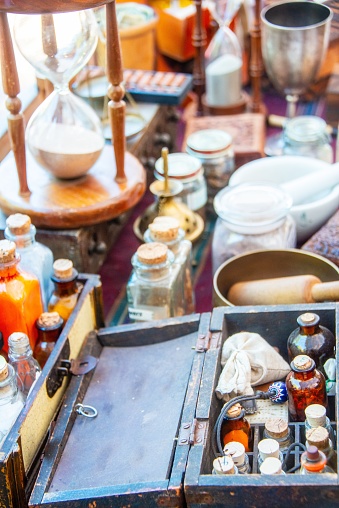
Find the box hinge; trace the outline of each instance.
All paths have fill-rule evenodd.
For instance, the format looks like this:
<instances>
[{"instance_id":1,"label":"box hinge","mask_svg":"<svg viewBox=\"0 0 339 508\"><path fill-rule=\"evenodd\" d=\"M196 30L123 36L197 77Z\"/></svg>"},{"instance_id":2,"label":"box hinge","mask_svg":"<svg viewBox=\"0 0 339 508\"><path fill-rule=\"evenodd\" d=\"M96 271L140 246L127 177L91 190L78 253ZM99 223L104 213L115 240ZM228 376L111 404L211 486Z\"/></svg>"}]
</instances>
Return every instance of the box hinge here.
<instances>
[{"instance_id":1,"label":"box hinge","mask_svg":"<svg viewBox=\"0 0 339 508\"><path fill-rule=\"evenodd\" d=\"M69 360L70 350L69 340L67 339L59 357L46 380L46 387L49 398L52 398L61 386L64 378L68 377L72 374L77 376L86 374L95 368L98 360L95 357L88 355L75 360L73 359Z\"/></svg>"},{"instance_id":2,"label":"box hinge","mask_svg":"<svg viewBox=\"0 0 339 508\"><path fill-rule=\"evenodd\" d=\"M182 424L180 430L178 440L178 444L182 446L183 445L188 445L188 444L192 446L197 445L205 445L206 441L206 437L208 426L208 421L199 421L195 418L191 423L187 422Z\"/></svg>"},{"instance_id":3,"label":"box hinge","mask_svg":"<svg viewBox=\"0 0 339 508\"><path fill-rule=\"evenodd\" d=\"M197 352L205 352L210 349L216 349L220 347L222 334L220 331L216 332L210 332L210 331L206 334L198 334L198 336L195 348Z\"/></svg>"}]
</instances>

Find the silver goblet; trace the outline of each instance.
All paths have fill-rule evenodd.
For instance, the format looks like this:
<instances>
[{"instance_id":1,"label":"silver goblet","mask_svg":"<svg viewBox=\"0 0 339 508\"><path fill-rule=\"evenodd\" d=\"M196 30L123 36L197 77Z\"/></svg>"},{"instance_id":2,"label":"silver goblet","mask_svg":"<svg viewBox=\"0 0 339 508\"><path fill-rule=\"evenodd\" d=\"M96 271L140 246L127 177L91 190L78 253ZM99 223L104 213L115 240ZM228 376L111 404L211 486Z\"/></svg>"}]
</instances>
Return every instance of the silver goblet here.
<instances>
[{"instance_id":1,"label":"silver goblet","mask_svg":"<svg viewBox=\"0 0 339 508\"><path fill-rule=\"evenodd\" d=\"M292 118L296 112L296 104L300 95L315 79L326 53L329 41L331 20L333 16L331 9L325 5L309 1L299 1L299 0L273 4L264 8L261 13L262 56L267 74L271 82L276 89L285 95L287 102L287 118ZM280 139L268 139L265 150L268 155L276 155L282 152L282 136L278 135Z\"/></svg>"}]
</instances>

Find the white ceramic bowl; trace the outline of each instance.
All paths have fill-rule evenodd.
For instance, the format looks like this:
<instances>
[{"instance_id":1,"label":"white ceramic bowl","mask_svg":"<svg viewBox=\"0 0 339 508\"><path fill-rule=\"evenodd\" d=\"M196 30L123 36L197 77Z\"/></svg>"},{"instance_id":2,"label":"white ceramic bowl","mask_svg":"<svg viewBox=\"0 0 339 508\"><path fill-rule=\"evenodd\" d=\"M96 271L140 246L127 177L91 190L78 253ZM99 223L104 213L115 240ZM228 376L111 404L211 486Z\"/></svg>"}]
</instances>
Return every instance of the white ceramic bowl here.
<instances>
[{"instance_id":1,"label":"white ceramic bowl","mask_svg":"<svg viewBox=\"0 0 339 508\"><path fill-rule=\"evenodd\" d=\"M279 184L305 175L310 172L321 171L330 167L329 163L316 159L300 156L285 156L266 157L252 161L240 167L234 172L229 181L231 186L247 182L268 182ZM304 242L310 238L335 212L339 206L339 184L332 188L319 194L307 202L297 205L291 207L291 214L295 219L297 226L297 239L299 244Z\"/></svg>"}]
</instances>

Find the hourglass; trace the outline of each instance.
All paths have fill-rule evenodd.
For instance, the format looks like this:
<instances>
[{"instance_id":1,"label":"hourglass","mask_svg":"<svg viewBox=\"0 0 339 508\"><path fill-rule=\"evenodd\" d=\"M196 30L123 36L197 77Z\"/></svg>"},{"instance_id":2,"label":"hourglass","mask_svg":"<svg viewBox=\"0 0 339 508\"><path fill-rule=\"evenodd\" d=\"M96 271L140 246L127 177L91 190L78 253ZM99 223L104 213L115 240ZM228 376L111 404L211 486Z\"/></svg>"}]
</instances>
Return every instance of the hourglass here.
<instances>
[{"instance_id":1,"label":"hourglass","mask_svg":"<svg viewBox=\"0 0 339 508\"><path fill-rule=\"evenodd\" d=\"M8 129L12 152L0 163L0 207L7 214L19 212L28 214L38 227L57 228L75 228L94 224L112 219L135 205L143 195L145 188L145 171L137 159L125 151L124 123L125 119L125 109L120 47L114 0L70 0L66 3L54 0L48 2L20 0L0 0L0 53L4 90L8 96L6 106L10 113L8 117ZM109 109L114 149L104 142L99 119L94 111L85 103L70 92L69 81L81 70L93 53L97 44L96 21L91 10L106 3L107 14L107 65ZM6 12L20 14L14 24L14 37L20 51L36 70L38 75L46 78L54 84L54 90L33 114L25 131L21 103L18 97L20 91L11 37Z\"/></svg>"}]
</instances>

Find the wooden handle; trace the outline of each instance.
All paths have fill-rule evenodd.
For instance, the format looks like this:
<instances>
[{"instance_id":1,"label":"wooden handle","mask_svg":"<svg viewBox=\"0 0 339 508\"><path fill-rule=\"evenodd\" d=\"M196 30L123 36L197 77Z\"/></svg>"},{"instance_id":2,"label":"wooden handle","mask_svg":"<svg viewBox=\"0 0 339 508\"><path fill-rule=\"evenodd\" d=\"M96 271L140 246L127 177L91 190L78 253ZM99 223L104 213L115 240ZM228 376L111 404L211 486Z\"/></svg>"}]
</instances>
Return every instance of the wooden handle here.
<instances>
[{"instance_id":1,"label":"wooden handle","mask_svg":"<svg viewBox=\"0 0 339 508\"><path fill-rule=\"evenodd\" d=\"M315 302L331 301L339 301L339 281L325 282L327 283L315 284L312 288L312 296Z\"/></svg>"}]
</instances>

